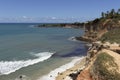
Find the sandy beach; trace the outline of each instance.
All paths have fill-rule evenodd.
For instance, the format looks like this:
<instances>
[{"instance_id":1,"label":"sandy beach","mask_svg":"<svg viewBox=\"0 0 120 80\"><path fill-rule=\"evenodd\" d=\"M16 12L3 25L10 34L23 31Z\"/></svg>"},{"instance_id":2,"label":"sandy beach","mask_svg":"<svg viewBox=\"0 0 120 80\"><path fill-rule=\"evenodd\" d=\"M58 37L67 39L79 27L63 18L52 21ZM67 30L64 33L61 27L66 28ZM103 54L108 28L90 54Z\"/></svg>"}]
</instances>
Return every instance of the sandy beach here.
<instances>
[{"instance_id":1,"label":"sandy beach","mask_svg":"<svg viewBox=\"0 0 120 80\"><path fill-rule=\"evenodd\" d=\"M71 68L70 68L63 72L58 74L58 77L57 75L56 80L72 80L69 76L70 74L75 73L76 73L84 68L85 62L85 57L81 60L76 62L74 66Z\"/></svg>"}]
</instances>

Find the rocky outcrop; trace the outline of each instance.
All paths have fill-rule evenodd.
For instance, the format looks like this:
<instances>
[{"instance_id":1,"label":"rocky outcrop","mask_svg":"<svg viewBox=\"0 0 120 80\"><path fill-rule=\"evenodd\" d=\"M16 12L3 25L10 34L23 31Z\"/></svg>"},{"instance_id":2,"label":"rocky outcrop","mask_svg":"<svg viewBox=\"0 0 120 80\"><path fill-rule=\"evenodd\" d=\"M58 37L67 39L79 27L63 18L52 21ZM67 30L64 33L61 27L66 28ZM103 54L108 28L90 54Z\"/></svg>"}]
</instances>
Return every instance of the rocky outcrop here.
<instances>
[{"instance_id":1,"label":"rocky outcrop","mask_svg":"<svg viewBox=\"0 0 120 80\"><path fill-rule=\"evenodd\" d=\"M113 44L104 43L104 44L100 42L94 42L90 48L87 54L86 60L86 64L85 68L81 71L77 78L77 80L120 80L120 65L119 60L120 62L120 57L119 53L117 53L111 50L111 46L112 48ZM120 46L117 45L113 45L118 47Z\"/></svg>"},{"instance_id":2,"label":"rocky outcrop","mask_svg":"<svg viewBox=\"0 0 120 80\"><path fill-rule=\"evenodd\" d=\"M92 40L92 42L96 41L102 37L100 36L102 36L107 32L115 29L120 28L120 25L119 20L116 21L112 19L105 19L104 21L101 19L97 19L99 20L96 20L89 22L85 24L85 34L81 37L76 37L77 40L79 40L91 42Z\"/></svg>"},{"instance_id":3,"label":"rocky outcrop","mask_svg":"<svg viewBox=\"0 0 120 80\"><path fill-rule=\"evenodd\" d=\"M92 76L91 78L89 70L83 70L80 74L79 76L78 74L77 80L92 80Z\"/></svg>"},{"instance_id":4,"label":"rocky outcrop","mask_svg":"<svg viewBox=\"0 0 120 80\"><path fill-rule=\"evenodd\" d=\"M110 13L105 13L104 15L102 14L103 15L99 18L97 18L95 19L84 23L84 26L83 24L85 31L85 33L81 39L81 37L76 39L80 40L84 40L85 39L86 41L86 38L88 42L89 40L92 41L90 40L96 41L100 38L101 38L102 35L107 32L113 30L117 28L120 28L120 13L116 12L113 13L114 9L113 11L112 9Z\"/></svg>"},{"instance_id":5,"label":"rocky outcrop","mask_svg":"<svg viewBox=\"0 0 120 80\"><path fill-rule=\"evenodd\" d=\"M78 40L87 42L91 42L96 41L94 39L83 36L81 37L75 37L77 41Z\"/></svg>"},{"instance_id":6,"label":"rocky outcrop","mask_svg":"<svg viewBox=\"0 0 120 80\"><path fill-rule=\"evenodd\" d=\"M120 16L119 9L116 13L114 9L113 9L109 12L108 10L107 13L102 12L102 17L100 18L94 19L96 20L86 22L84 25L85 30L85 34L81 37L76 37L76 39L84 41L91 42L92 44L92 45L89 50L87 54L86 60L86 64L85 68L81 71L77 78L77 80L120 80L120 50L120 46L118 43L117 45L109 43L94 42L100 40L103 42L110 41L113 43L115 42L120 43L120 39L118 35L119 35L120 25ZM101 38L105 33L109 33L102 38Z\"/></svg>"}]
</instances>

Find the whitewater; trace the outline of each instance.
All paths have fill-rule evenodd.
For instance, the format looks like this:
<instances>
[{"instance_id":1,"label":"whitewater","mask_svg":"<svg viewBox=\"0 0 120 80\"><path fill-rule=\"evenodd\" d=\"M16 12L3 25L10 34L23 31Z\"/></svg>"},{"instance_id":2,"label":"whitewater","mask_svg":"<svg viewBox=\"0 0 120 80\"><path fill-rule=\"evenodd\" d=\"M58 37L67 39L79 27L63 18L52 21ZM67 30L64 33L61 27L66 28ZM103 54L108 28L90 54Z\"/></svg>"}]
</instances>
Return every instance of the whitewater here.
<instances>
[{"instance_id":1,"label":"whitewater","mask_svg":"<svg viewBox=\"0 0 120 80\"><path fill-rule=\"evenodd\" d=\"M56 76L57 78L58 73L60 73L66 71L68 69L73 67L77 62L82 60L84 57L85 56L81 57L74 57L72 61L68 63L57 68L53 70L49 73L43 76L36 80L55 80ZM53 77L50 77L51 76Z\"/></svg>"},{"instance_id":2,"label":"whitewater","mask_svg":"<svg viewBox=\"0 0 120 80\"><path fill-rule=\"evenodd\" d=\"M21 69L21 68L29 66L43 61L46 60L51 57L54 53L48 52L43 52L36 54L31 54L37 57L39 58L37 58L32 60L32 59L27 60L13 61L0 61L0 75L7 75L11 73L16 71L17 70Z\"/></svg>"},{"instance_id":3,"label":"whitewater","mask_svg":"<svg viewBox=\"0 0 120 80\"><path fill-rule=\"evenodd\" d=\"M66 65L67 64L72 67L74 62L74 58L71 57L79 57L84 56L84 54L86 50L84 46L84 43L79 41L75 41L74 37L71 36L82 36L84 31L82 29L66 28L57 27L55 28L49 27L51 28L43 28L33 27L40 24L41 23L1 23L0 26L0 80L19 80L20 76L24 77L23 78L23 80L27 78L30 78L27 80L34 80L42 78L45 76L47 80L50 80L47 78L51 75L56 75L58 71L60 72L66 70L65 64ZM68 63L71 62L70 64Z\"/></svg>"}]
</instances>

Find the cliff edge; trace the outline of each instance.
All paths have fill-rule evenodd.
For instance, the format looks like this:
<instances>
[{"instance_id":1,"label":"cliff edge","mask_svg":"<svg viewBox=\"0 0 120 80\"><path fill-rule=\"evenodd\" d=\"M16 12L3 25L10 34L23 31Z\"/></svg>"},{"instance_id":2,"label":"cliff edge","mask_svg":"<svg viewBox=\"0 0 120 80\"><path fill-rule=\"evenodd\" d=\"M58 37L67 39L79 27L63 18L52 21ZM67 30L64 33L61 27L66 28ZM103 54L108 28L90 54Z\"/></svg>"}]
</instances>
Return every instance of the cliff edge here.
<instances>
[{"instance_id":1,"label":"cliff edge","mask_svg":"<svg viewBox=\"0 0 120 80\"><path fill-rule=\"evenodd\" d=\"M118 46L120 45L110 44L110 42L108 46L108 43L108 42L103 44L99 42L100 43L96 42L98 43L93 43L93 45L89 51L88 50L86 61L86 68L81 71L76 80L120 80L120 62L119 64L120 59L120 55L119 53L115 51L115 48L113 51L112 47L119 47L119 48L116 48L120 51L120 47Z\"/></svg>"}]
</instances>

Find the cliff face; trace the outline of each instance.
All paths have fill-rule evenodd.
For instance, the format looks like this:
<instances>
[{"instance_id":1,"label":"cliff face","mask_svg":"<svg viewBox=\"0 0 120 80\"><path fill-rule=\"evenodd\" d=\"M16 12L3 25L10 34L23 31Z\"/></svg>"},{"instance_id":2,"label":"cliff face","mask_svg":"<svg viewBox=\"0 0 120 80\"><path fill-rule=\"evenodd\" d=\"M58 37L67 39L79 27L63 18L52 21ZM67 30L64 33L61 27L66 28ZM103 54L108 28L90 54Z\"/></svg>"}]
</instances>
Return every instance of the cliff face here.
<instances>
[{"instance_id":1,"label":"cliff face","mask_svg":"<svg viewBox=\"0 0 120 80\"><path fill-rule=\"evenodd\" d=\"M80 37L77 37L78 40L83 40L91 42L96 41L100 38L101 38L102 35L107 32L117 28L120 28L120 8L119 10L115 12L115 10L113 9L110 11L108 11L105 13L100 14L103 15L99 18L97 18L93 20L87 22L83 24L84 28L85 28L85 32L84 36Z\"/></svg>"},{"instance_id":2,"label":"cliff face","mask_svg":"<svg viewBox=\"0 0 120 80\"><path fill-rule=\"evenodd\" d=\"M104 19L106 20L102 19L96 19L96 20L89 22L85 24L85 33L83 37L83 38L94 41L99 40L97 39L101 38L101 36L107 32L117 28L120 28L120 21L119 20L109 19Z\"/></svg>"},{"instance_id":3,"label":"cliff face","mask_svg":"<svg viewBox=\"0 0 120 80\"><path fill-rule=\"evenodd\" d=\"M120 54L116 52L112 49L113 45L115 47L119 47L119 48L116 48L120 50L120 48L119 46L117 45L110 44L108 45L107 43L101 44L103 43L94 43L92 47L89 50L87 54L86 63L86 68L78 75L77 80L120 80L120 62L119 64L120 58Z\"/></svg>"},{"instance_id":4,"label":"cliff face","mask_svg":"<svg viewBox=\"0 0 120 80\"><path fill-rule=\"evenodd\" d=\"M120 35L119 37L120 31L120 8L116 13L113 8L110 12L108 10L107 13L102 13L102 17L100 18L98 18L92 21L88 21L87 23L84 23L85 33L82 37L76 37L76 39L91 42L92 44L92 45L87 54L86 61L85 69L83 69L80 73L77 78L77 80L120 80L120 45L118 44L110 44L115 42L120 43ZM99 40L103 41L101 42L95 42ZM109 41L108 43L104 43L108 41ZM110 41L112 43L109 43Z\"/></svg>"}]
</instances>

